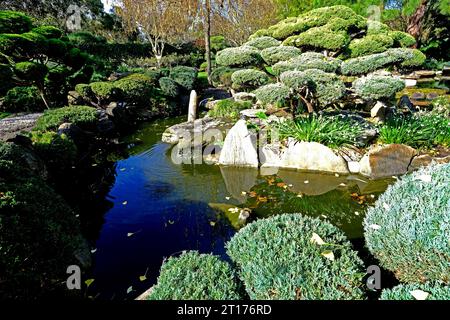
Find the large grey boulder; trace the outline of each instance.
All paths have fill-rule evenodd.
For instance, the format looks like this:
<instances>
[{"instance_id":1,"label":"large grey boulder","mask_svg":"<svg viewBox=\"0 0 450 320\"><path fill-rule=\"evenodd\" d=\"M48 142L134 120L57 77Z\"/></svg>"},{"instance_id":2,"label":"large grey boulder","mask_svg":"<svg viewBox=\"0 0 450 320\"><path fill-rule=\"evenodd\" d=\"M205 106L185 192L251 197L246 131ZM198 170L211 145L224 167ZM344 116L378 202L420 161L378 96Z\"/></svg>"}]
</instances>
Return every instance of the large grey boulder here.
<instances>
[{"instance_id":1,"label":"large grey boulder","mask_svg":"<svg viewBox=\"0 0 450 320\"><path fill-rule=\"evenodd\" d=\"M413 158L418 153L415 149L405 145L399 144L389 144L391 145L377 146L368 151L360 161L360 173L365 176L375 179L402 175L408 173L408 168Z\"/></svg>"},{"instance_id":2,"label":"large grey boulder","mask_svg":"<svg viewBox=\"0 0 450 320\"><path fill-rule=\"evenodd\" d=\"M235 125L228 133L221 152L219 160L219 164L228 166L247 167L253 167L257 168L259 165L258 156L256 146L256 134L252 134L250 133L244 120L239 120Z\"/></svg>"}]
</instances>

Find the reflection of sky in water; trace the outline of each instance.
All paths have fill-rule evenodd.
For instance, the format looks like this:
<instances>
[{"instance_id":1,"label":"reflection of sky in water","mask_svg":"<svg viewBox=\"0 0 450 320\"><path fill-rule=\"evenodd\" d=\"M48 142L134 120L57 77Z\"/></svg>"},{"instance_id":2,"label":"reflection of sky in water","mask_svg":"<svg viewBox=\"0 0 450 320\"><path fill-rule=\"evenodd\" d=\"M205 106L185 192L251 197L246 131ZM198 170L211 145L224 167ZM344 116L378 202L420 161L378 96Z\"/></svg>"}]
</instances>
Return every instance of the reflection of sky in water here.
<instances>
[{"instance_id":1,"label":"reflection of sky in water","mask_svg":"<svg viewBox=\"0 0 450 320\"><path fill-rule=\"evenodd\" d=\"M226 258L224 246L235 232L229 221L210 207L209 203L225 203L235 205L254 206L254 216L264 217L285 212L301 212L319 217L318 212L327 212L328 219L338 225L352 237L361 233L363 214L355 219L354 212L340 212L353 211L359 206L351 197L351 192L355 191L368 194L383 191L387 184L369 184L359 177L339 177L289 171L279 171L277 179L285 183L285 188L269 185L270 177L258 176L258 171L251 169L225 168L205 165L175 165L170 160L170 147L160 142L160 135L171 122L162 121L155 125L148 125L131 138L141 140L142 144L129 151L135 155L117 163L116 181L108 197L115 206L105 214L105 221L96 244L97 250L94 255L94 271L92 276L95 280L89 293L101 292L101 299L115 299L133 298L154 284L164 258L184 250L198 250L203 253L214 253ZM260 203L261 198L248 196L251 190L273 199ZM147 280L143 282L138 278L146 274ZM135 291L128 294L127 290L131 285ZM298 199L297 194L306 194Z\"/></svg>"}]
</instances>

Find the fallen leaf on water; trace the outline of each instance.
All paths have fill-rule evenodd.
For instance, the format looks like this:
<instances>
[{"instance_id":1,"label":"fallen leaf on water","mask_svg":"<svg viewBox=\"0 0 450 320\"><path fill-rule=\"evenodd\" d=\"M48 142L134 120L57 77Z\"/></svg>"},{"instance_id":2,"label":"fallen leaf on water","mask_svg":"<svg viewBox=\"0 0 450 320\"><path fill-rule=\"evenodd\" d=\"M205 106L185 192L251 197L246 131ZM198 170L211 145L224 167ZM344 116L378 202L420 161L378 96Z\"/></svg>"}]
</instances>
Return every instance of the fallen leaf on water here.
<instances>
[{"instance_id":1,"label":"fallen leaf on water","mask_svg":"<svg viewBox=\"0 0 450 320\"><path fill-rule=\"evenodd\" d=\"M89 286L96 280L94 279L87 279L85 282L86 285L89 289Z\"/></svg>"},{"instance_id":2,"label":"fallen leaf on water","mask_svg":"<svg viewBox=\"0 0 450 320\"><path fill-rule=\"evenodd\" d=\"M324 245L325 243L319 235L315 233L313 233L312 238L309 240L312 242L319 245Z\"/></svg>"},{"instance_id":3,"label":"fallen leaf on water","mask_svg":"<svg viewBox=\"0 0 450 320\"><path fill-rule=\"evenodd\" d=\"M91 250L91 253L95 253L97 250L98 249L95 249Z\"/></svg>"},{"instance_id":4,"label":"fallen leaf on water","mask_svg":"<svg viewBox=\"0 0 450 320\"><path fill-rule=\"evenodd\" d=\"M334 261L335 259L334 253L332 251L328 250L323 252L320 254L331 261Z\"/></svg>"},{"instance_id":5,"label":"fallen leaf on water","mask_svg":"<svg viewBox=\"0 0 450 320\"><path fill-rule=\"evenodd\" d=\"M140 276L139 279L141 282L148 280L147 279L146 275L142 275L144 276Z\"/></svg>"},{"instance_id":6,"label":"fallen leaf on water","mask_svg":"<svg viewBox=\"0 0 450 320\"><path fill-rule=\"evenodd\" d=\"M133 291L133 287L131 285L127 290L127 294L131 293Z\"/></svg>"},{"instance_id":7,"label":"fallen leaf on water","mask_svg":"<svg viewBox=\"0 0 450 320\"><path fill-rule=\"evenodd\" d=\"M414 290L409 293L417 300L426 300L428 298L429 294L429 293L426 292L421 290Z\"/></svg>"},{"instance_id":8,"label":"fallen leaf on water","mask_svg":"<svg viewBox=\"0 0 450 320\"><path fill-rule=\"evenodd\" d=\"M122 172L127 170L125 169L127 168L121 168L120 171L122 171Z\"/></svg>"},{"instance_id":9,"label":"fallen leaf on water","mask_svg":"<svg viewBox=\"0 0 450 320\"><path fill-rule=\"evenodd\" d=\"M125 201L121 204L126 205L128 204L128 201Z\"/></svg>"},{"instance_id":10,"label":"fallen leaf on water","mask_svg":"<svg viewBox=\"0 0 450 320\"><path fill-rule=\"evenodd\" d=\"M172 220L168 220L168 222L171 226L172 225L176 222Z\"/></svg>"},{"instance_id":11,"label":"fallen leaf on water","mask_svg":"<svg viewBox=\"0 0 450 320\"><path fill-rule=\"evenodd\" d=\"M216 224L216 222L212 221L210 221L210 224L213 228Z\"/></svg>"}]
</instances>

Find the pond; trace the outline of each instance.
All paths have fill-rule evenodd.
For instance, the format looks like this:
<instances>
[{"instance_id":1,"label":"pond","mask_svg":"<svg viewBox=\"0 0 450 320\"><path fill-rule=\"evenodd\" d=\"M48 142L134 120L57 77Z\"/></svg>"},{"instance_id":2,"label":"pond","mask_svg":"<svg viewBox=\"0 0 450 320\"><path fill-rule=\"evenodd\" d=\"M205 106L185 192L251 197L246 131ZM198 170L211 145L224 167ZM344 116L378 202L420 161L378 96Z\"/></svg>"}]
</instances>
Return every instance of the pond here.
<instances>
[{"instance_id":1,"label":"pond","mask_svg":"<svg viewBox=\"0 0 450 320\"><path fill-rule=\"evenodd\" d=\"M155 284L161 265L165 258L179 254L184 250L197 250L203 253L213 253L227 259L224 244L236 233L238 226L237 214L230 210L238 206L251 210L251 220L276 214L297 212L327 220L341 228L353 242L362 247L362 223L367 207L372 204L394 179L370 181L360 176L343 176L291 171L266 172L264 176L254 169L225 168L214 165L175 165L170 158L171 146L161 142L161 135L168 126L184 121L181 117L146 124L124 140L129 146L129 157L116 162L116 178L107 198L113 205L104 215L104 222L96 239L91 239L94 264L91 276L94 281L86 294L97 299L116 300L132 299Z\"/></svg>"}]
</instances>

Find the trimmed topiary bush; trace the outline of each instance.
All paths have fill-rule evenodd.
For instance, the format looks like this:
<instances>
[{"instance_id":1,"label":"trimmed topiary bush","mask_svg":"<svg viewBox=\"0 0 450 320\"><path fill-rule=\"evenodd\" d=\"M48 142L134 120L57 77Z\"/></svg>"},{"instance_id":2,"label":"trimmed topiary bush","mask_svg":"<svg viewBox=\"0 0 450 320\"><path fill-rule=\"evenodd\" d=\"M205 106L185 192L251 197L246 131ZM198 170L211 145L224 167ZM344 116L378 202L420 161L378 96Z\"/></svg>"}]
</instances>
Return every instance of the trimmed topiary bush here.
<instances>
[{"instance_id":1,"label":"trimmed topiary bush","mask_svg":"<svg viewBox=\"0 0 450 320\"><path fill-rule=\"evenodd\" d=\"M47 42L48 49L46 53L49 57L57 59L61 59L61 57L64 57L67 53L68 47L67 43L59 39L49 39Z\"/></svg>"},{"instance_id":2,"label":"trimmed topiary bush","mask_svg":"<svg viewBox=\"0 0 450 320\"><path fill-rule=\"evenodd\" d=\"M1 109L3 111L10 112L33 111L41 111L45 109L45 105L43 101L38 88L34 86L28 87L15 87L11 89L6 93Z\"/></svg>"},{"instance_id":3,"label":"trimmed topiary bush","mask_svg":"<svg viewBox=\"0 0 450 320\"><path fill-rule=\"evenodd\" d=\"M223 86L226 87L230 87L232 86L232 82L231 80L232 74L240 69L236 68L224 67L218 67L213 70L211 74L211 79L214 86L217 87Z\"/></svg>"},{"instance_id":4,"label":"trimmed topiary bush","mask_svg":"<svg viewBox=\"0 0 450 320\"><path fill-rule=\"evenodd\" d=\"M345 32L333 31L326 26L321 27L312 28L307 31L300 34L296 36L292 36L286 39L282 45L299 47L306 48L312 48L322 50L326 50L337 51L343 49L347 46L350 41L349 35Z\"/></svg>"},{"instance_id":5,"label":"trimmed topiary bush","mask_svg":"<svg viewBox=\"0 0 450 320\"><path fill-rule=\"evenodd\" d=\"M245 70L240 70L233 73L231 78L233 85L233 89L239 90L254 89L263 85L267 84L270 80L268 75L264 72L259 70L251 69L243 69Z\"/></svg>"},{"instance_id":6,"label":"trimmed topiary bush","mask_svg":"<svg viewBox=\"0 0 450 320\"><path fill-rule=\"evenodd\" d=\"M83 129L89 130L93 128L96 123L98 119L98 114L96 109L91 107L85 106L71 106L57 109L47 110L42 117L39 118L37 122L34 130L43 132L48 131L53 131L57 130L59 126L63 123L71 123Z\"/></svg>"},{"instance_id":7,"label":"trimmed topiary bush","mask_svg":"<svg viewBox=\"0 0 450 320\"><path fill-rule=\"evenodd\" d=\"M414 37L407 33L399 31L392 31L388 33L390 37L394 40L394 45L397 47L401 47L406 48L414 46L416 43L416 41Z\"/></svg>"},{"instance_id":8,"label":"trimmed topiary bush","mask_svg":"<svg viewBox=\"0 0 450 320\"><path fill-rule=\"evenodd\" d=\"M258 49L252 47L246 46L241 46L243 47L228 48L218 52L216 56L216 63L221 66L234 67L239 67L252 66L259 65L262 61L262 59Z\"/></svg>"},{"instance_id":9,"label":"trimmed topiary bush","mask_svg":"<svg viewBox=\"0 0 450 320\"><path fill-rule=\"evenodd\" d=\"M382 76L368 75L370 76L359 78L353 83L353 87L355 91L358 95L364 99L369 100L376 100L384 98L388 99L393 97L397 93L405 88L405 82L401 79L388 76Z\"/></svg>"},{"instance_id":10,"label":"trimmed topiary bush","mask_svg":"<svg viewBox=\"0 0 450 320\"><path fill-rule=\"evenodd\" d=\"M120 94L125 101L133 103L143 103L147 102L150 98L153 88L155 80L143 74L137 74L132 74L126 77L114 82L112 85L120 92Z\"/></svg>"},{"instance_id":11,"label":"trimmed topiary bush","mask_svg":"<svg viewBox=\"0 0 450 320\"><path fill-rule=\"evenodd\" d=\"M391 30L388 25L385 24L375 20L368 20L367 23L367 34L370 35L382 34L386 34L391 31Z\"/></svg>"},{"instance_id":12,"label":"trimmed topiary bush","mask_svg":"<svg viewBox=\"0 0 450 320\"><path fill-rule=\"evenodd\" d=\"M43 64L31 62L20 62L15 64L15 74L21 79L35 82L39 83L43 81L45 76L46 76L48 71L47 67Z\"/></svg>"},{"instance_id":13,"label":"trimmed topiary bush","mask_svg":"<svg viewBox=\"0 0 450 320\"><path fill-rule=\"evenodd\" d=\"M343 97L346 92L345 84L339 78L336 74L331 73L327 73L317 69L311 69L303 71L288 71L282 74L280 78L283 84L297 92L300 92L307 87L314 95L320 105L325 106L336 102Z\"/></svg>"},{"instance_id":14,"label":"trimmed topiary bush","mask_svg":"<svg viewBox=\"0 0 450 320\"><path fill-rule=\"evenodd\" d=\"M353 40L349 45L349 49L351 53L351 57L357 57L372 54L383 52L390 48L394 45L394 40L389 36L385 34L376 34L374 35L368 35L364 38L358 39Z\"/></svg>"},{"instance_id":15,"label":"trimmed topiary bush","mask_svg":"<svg viewBox=\"0 0 450 320\"><path fill-rule=\"evenodd\" d=\"M64 32L60 29L53 26L49 26L45 25L44 26L40 26L33 29L32 28L32 32L39 34L49 39L53 38L58 39L62 37L63 33Z\"/></svg>"},{"instance_id":16,"label":"trimmed topiary bush","mask_svg":"<svg viewBox=\"0 0 450 320\"><path fill-rule=\"evenodd\" d=\"M173 68L170 72L170 73L169 77L181 86L184 90L189 91L193 90L194 89L197 78L198 72L196 68L189 67L185 66L178 66Z\"/></svg>"},{"instance_id":17,"label":"trimmed topiary bush","mask_svg":"<svg viewBox=\"0 0 450 320\"><path fill-rule=\"evenodd\" d=\"M379 198L374 207L369 208L364 223L365 236L366 244L370 251L379 261L381 266L393 272L400 281L408 283L424 283L430 281L440 281L450 284L449 266L450 262L450 248L447 237L450 233L450 203L449 199L450 189L449 177L450 173L450 164L425 167L414 173L401 178L395 185L389 187L387 191Z\"/></svg>"},{"instance_id":18,"label":"trimmed topiary bush","mask_svg":"<svg viewBox=\"0 0 450 320\"><path fill-rule=\"evenodd\" d=\"M24 33L30 31L32 27L32 22L30 18L26 15L20 12L12 11L0 11L0 33Z\"/></svg>"},{"instance_id":19,"label":"trimmed topiary bush","mask_svg":"<svg viewBox=\"0 0 450 320\"><path fill-rule=\"evenodd\" d=\"M360 75L369 73L386 67L398 62L402 61L402 57L398 55L390 54L386 54L386 52L350 59L343 62L341 66L341 70L342 74L347 75Z\"/></svg>"},{"instance_id":20,"label":"trimmed topiary bush","mask_svg":"<svg viewBox=\"0 0 450 320\"><path fill-rule=\"evenodd\" d=\"M116 99L123 94L122 93L116 86L114 82L105 82L94 82L90 84L91 89L94 94L97 98L99 103L104 104L108 103Z\"/></svg>"},{"instance_id":21,"label":"trimmed topiary bush","mask_svg":"<svg viewBox=\"0 0 450 320\"><path fill-rule=\"evenodd\" d=\"M405 69L412 68L421 66L425 63L426 57L422 52L416 49L400 48L394 48L396 49L391 49L386 52L386 54L391 55L397 57L397 59L401 61L400 67L407 68Z\"/></svg>"},{"instance_id":22,"label":"trimmed topiary bush","mask_svg":"<svg viewBox=\"0 0 450 320\"><path fill-rule=\"evenodd\" d=\"M445 286L441 284L437 283L428 283L424 284L402 284L395 287L391 289L384 289L381 294L380 300L450 300L450 286Z\"/></svg>"},{"instance_id":23,"label":"trimmed topiary bush","mask_svg":"<svg viewBox=\"0 0 450 320\"><path fill-rule=\"evenodd\" d=\"M253 47L257 49L262 50L272 47L276 47L281 45L281 41L278 40L272 37L264 36L262 37L256 38L251 40L244 44L244 46L248 46Z\"/></svg>"},{"instance_id":24,"label":"trimmed topiary bush","mask_svg":"<svg viewBox=\"0 0 450 320\"><path fill-rule=\"evenodd\" d=\"M240 115L240 111L252 108L252 103L248 101L236 101L231 98L229 99L225 99L220 101L216 103L213 109L208 112L209 117L221 118L238 119Z\"/></svg>"},{"instance_id":25,"label":"trimmed topiary bush","mask_svg":"<svg viewBox=\"0 0 450 320\"><path fill-rule=\"evenodd\" d=\"M168 77L163 77L159 79L159 85L163 94L169 97L175 98L176 97L180 95L181 89L177 82Z\"/></svg>"},{"instance_id":26,"label":"trimmed topiary bush","mask_svg":"<svg viewBox=\"0 0 450 320\"><path fill-rule=\"evenodd\" d=\"M260 300L324 300L365 299L362 278L364 274L363 264L342 231L327 222L297 214L285 214L257 221L248 225L239 231L227 244L227 253L238 267L240 276L251 299Z\"/></svg>"},{"instance_id":27,"label":"trimmed topiary bush","mask_svg":"<svg viewBox=\"0 0 450 320\"><path fill-rule=\"evenodd\" d=\"M290 46L276 46L278 47L273 47L265 49L261 52L261 55L265 62L269 65L273 65L281 61L286 61L294 57L300 56L301 52L301 50L297 48Z\"/></svg>"},{"instance_id":28,"label":"trimmed topiary bush","mask_svg":"<svg viewBox=\"0 0 450 320\"><path fill-rule=\"evenodd\" d=\"M261 87L254 91L257 98L262 104L266 106L281 107L285 105L289 100L291 98L291 94L290 89L286 86L280 83L276 83L274 84L269 84Z\"/></svg>"},{"instance_id":29,"label":"trimmed topiary bush","mask_svg":"<svg viewBox=\"0 0 450 320\"><path fill-rule=\"evenodd\" d=\"M222 261L216 256L191 251L183 253L180 257L171 257L162 265L160 274L157 284L153 287L148 300L239 300L241 297L239 293L239 287L234 274L228 263Z\"/></svg>"},{"instance_id":30,"label":"trimmed topiary bush","mask_svg":"<svg viewBox=\"0 0 450 320\"><path fill-rule=\"evenodd\" d=\"M337 72L342 62L341 60L336 59L332 58L328 58L323 55L319 53L312 52L308 52L296 57L291 59L287 61L281 61L275 64L272 69L275 75L280 75L286 71L302 71L310 69L318 69L327 72Z\"/></svg>"}]
</instances>

